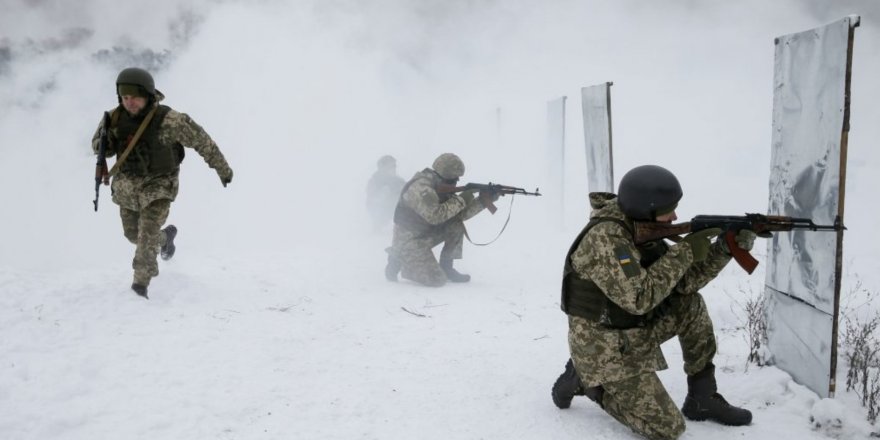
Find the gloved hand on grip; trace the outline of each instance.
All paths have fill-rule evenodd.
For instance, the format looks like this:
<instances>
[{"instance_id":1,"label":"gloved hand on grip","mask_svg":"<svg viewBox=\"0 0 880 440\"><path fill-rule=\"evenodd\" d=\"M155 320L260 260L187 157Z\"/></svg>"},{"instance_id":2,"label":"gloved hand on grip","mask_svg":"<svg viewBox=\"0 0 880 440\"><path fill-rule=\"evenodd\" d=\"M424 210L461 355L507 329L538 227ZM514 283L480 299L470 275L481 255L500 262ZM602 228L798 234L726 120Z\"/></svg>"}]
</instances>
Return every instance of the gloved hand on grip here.
<instances>
[{"instance_id":1,"label":"gloved hand on grip","mask_svg":"<svg viewBox=\"0 0 880 440\"><path fill-rule=\"evenodd\" d=\"M738 231L735 237L736 246L747 252L752 251L756 237L761 236L762 238L773 237L769 232L758 234L751 230L743 229ZM729 254L731 254L726 238L726 233L719 236L719 240L721 241L723 249Z\"/></svg>"},{"instance_id":2,"label":"gloved hand on grip","mask_svg":"<svg viewBox=\"0 0 880 440\"><path fill-rule=\"evenodd\" d=\"M498 200L502 194L500 192L492 191L487 191L483 192L480 192L479 196L482 200L484 198L491 201L492 202L494 202Z\"/></svg>"},{"instance_id":3,"label":"gloved hand on grip","mask_svg":"<svg viewBox=\"0 0 880 440\"><path fill-rule=\"evenodd\" d=\"M694 263L703 261L708 257L709 249L711 242L711 238L718 235L723 231L719 228L710 228L689 234L683 238L682 243L688 243L692 249L693 259Z\"/></svg>"}]
</instances>

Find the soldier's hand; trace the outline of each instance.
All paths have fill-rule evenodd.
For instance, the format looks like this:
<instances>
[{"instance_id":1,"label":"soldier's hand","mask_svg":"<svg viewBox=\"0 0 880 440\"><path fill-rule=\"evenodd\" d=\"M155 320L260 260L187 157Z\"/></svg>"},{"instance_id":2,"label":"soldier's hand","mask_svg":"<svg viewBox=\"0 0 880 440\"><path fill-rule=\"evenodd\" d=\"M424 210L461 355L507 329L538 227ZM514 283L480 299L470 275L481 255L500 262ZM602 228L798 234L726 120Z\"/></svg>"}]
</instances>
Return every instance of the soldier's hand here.
<instances>
[{"instance_id":1,"label":"soldier's hand","mask_svg":"<svg viewBox=\"0 0 880 440\"><path fill-rule=\"evenodd\" d=\"M466 204L470 204L474 199L474 195L472 191L465 191L461 193L461 196L463 200L464 200Z\"/></svg>"},{"instance_id":2,"label":"soldier's hand","mask_svg":"<svg viewBox=\"0 0 880 440\"><path fill-rule=\"evenodd\" d=\"M228 169L222 172L218 172L219 177L224 187L225 187L230 183L231 183L233 176L233 172L231 168L226 168Z\"/></svg>"},{"instance_id":3,"label":"soldier's hand","mask_svg":"<svg viewBox=\"0 0 880 440\"><path fill-rule=\"evenodd\" d=\"M694 263L704 261L707 257L709 252L709 248L711 244L711 238L718 235L723 231L719 228L711 228L689 234L683 239L681 243L688 243L692 249L693 259Z\"/></svg>"},{"instance_id":4,"label":"soldier's hand","mask_svg":"<svg viewBox=\"0 0 880 440\"><path fill-rule=\"evenodd\" d=\"M755 239L758 235L753 231L745 229L741 229L735 236L735 240L736 246L747 252L752 251ZM731 253L724 234L723 234L719 236L722 248L729 254Z\"/></svg>"},{"instance_id":5,"label":"soldier's hand","mask_svg":"<svg viewBox=\"0 0 880 440\"><path fill-rule=\"evenodd\" d=\"M486 191L484 192L480 192L480 198L486 200L491 200L489 201L494 202L496 201L500 198L501 194L500 192L490 191Z\"/></svg>"}]
</instances>

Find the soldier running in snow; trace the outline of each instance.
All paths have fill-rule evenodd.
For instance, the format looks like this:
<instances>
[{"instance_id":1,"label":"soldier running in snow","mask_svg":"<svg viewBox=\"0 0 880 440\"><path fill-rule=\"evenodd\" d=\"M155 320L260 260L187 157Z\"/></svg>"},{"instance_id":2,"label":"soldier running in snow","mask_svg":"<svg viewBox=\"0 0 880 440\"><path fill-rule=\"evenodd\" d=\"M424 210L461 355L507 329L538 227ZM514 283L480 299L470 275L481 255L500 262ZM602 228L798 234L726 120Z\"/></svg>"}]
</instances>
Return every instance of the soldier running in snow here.
<instances>
[{"instance_id":1,"label":"soldier running in snow","mask_svg":"<svg viewBox=\"0 0 880 440\"><path fill-rule=\"evenodd\" d=\"M178 230L173 224L161 229L169 214L170 205L178 193L180 163L184 156L184 147L192 148L202 156L209 166L216 171L224 187L232 181L233 172L217 145L204 130L187 115L160 104L165 96L155 88L153 79L149 72L139 68L125 68L117 77L116 88L119 105L111 111L106 156L117 155L117 161L109 174L113 177L111 189L113 202L119 205L124 235L136 248L132 265L134 270L132 289L146 299L148 286L152 278L158 275L157 252L167 261L175 252L174 239ZM97 155L99 149L101 125L92 139L92 147Z\"/></svg>"},{"instance_id":2,"label":"soldier running in snow","mask_svg":"<svg viewBox=\"0 0 880 440\"><path fill-rule=\"evenodd\" d=\"M394 226L392 246L385 250L389 253L385 273L388 281L397 281L398 273L404 278L429 286L439 287L448 282L470 282L470 275L459 273L453 266L453 260L461 258L465 229L464 222L476 215L486 207L480 198L467 191L461 194L438 192L438 187L442 185L454 186L465 171L465 165L456 154L444 153L437 157L431 167L419 172L404 186L394 213ZM443 242L439 264L431 249ZM494 201L498 199L499 194L490 194L485 199Z\"/></svg>"},{"instance_id":3,"label":"soldier running in snow","mask_svg":"<svg viewBox=\"0 0 880 440\"><path fill-rule=\"evenodd\" d=\"M659 166L647 165L632 169L621 179L618 196L608 193L590 193L592 211L589 222L573 243L565 260L561 305L569 320L569 345L571 357L552 389L553 402L561 409L568 408L574 395L585 395L597 403L603 410L634 431L650 439L676 439L685 431L685 420L711 420L731 426L748 425L753 417L748 410L730 405L717 391L713 358L716 352L716 341L711 320L699 290L717 276L732 258L724 240L710 241L722 230L708 229L690 234L672 247L659 240L636 246L633 239L633 221L674 222L677 218L675 210L683 194L678 180L671 172ZM654 371L668 368L659 345L676 336L680 341L689 391L680 412ZM736 243L746 251L751 250L756 234L744 228L736 237Z\"/></svg>"}]
</instances>

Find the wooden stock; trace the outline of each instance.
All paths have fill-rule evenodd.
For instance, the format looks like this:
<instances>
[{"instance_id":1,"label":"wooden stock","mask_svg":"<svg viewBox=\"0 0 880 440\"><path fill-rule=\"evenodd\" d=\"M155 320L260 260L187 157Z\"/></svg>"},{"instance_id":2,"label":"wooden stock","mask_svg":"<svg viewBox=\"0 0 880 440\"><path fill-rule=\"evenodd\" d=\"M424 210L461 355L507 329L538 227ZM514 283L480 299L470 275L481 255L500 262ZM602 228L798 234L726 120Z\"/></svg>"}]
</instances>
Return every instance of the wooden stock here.
<instances>
[{"instance_id":1,"label":"wooden stock","mask_svg":"<svg viewBox=\"0 0 880 440\"><path fill-rule=\"evenodd\" d=\"M676 224L652 222L642 222L638 221L634 223L634 242L638 245L663 238L669 238L681 235L691 233L691 226L690 222Z\"/></svg>"}]
</instances>

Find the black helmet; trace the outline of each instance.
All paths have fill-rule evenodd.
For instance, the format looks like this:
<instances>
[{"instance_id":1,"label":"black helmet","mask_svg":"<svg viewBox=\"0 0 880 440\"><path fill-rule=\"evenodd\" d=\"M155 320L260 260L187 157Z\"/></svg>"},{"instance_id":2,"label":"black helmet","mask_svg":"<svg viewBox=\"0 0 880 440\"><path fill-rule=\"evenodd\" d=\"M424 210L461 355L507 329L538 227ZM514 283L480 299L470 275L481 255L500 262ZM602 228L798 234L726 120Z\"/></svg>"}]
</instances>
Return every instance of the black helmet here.
<instances>
[{"instance_id":1,"label":"black helmet","mask_svg":"<svg viewBox=\"0 0 880 440\"><path fill-rule=\"evenodd\" d=\"M665 168L654 165L644 165L635 168L626 173L620 181L618 189L618 203L624 213L629 217L636 220L655 220L658 213L664 213L673 210L683 195L681 187L675 175Z\"/></svg>"},{"instance_id":2,"label":"black helmet","mask_svg":"<svg viewBox=\"0 0 880 440\"><path fill-rule=\"evenodd\" d=\"M119 85L132 85L139 86L151 96L155 96L156 92L153 78L150 73L143 69L135 67L130 67L122 70L119 74L116 81L117 90L119 89Z\"/></svg>"}]
</instances>

